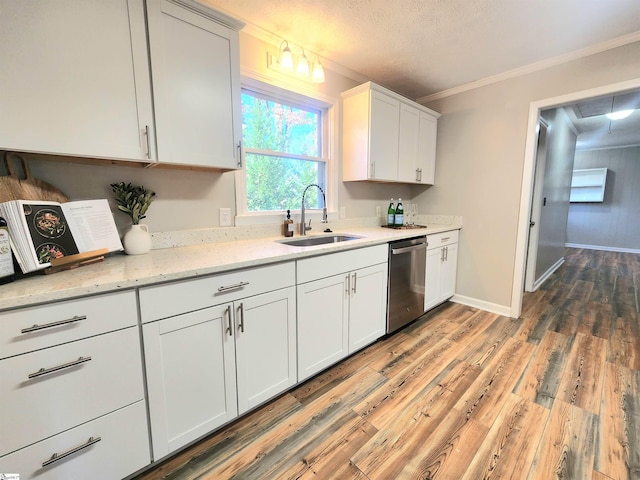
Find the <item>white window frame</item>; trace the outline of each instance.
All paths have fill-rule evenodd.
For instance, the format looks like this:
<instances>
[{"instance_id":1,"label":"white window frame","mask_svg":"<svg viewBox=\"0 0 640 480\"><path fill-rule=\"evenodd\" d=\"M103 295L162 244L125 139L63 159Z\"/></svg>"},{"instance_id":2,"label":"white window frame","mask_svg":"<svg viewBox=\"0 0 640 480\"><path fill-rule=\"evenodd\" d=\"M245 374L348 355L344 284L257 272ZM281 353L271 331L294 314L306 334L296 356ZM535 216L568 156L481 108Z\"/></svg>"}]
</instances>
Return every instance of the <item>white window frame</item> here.
<instances>
[{"instance_id":1,"label":"white window frame","mask_svg":"<svg viewBox=\"0 0 640 480\"><path fill-rule=\"evenodd\" d=\"M338 108L339 102L335 99L330 98L314 92L299 92L292 89L288 90L251 78L242 77L242 88L272 97L285 103L303 106L322 111L322 129L321 140L322 156L326 161L326 177L325 192L329 219L337 219L337 195L338 189L336 144L335 140L337 129ZM248 212L247 197L245 163L243 158L243 167L235 172L236 208L235 226L280 223L284 218L284 212ZM322 209L305 209L305 218L320 222L322 214ZM300 207L290 211L295 222L299 222L300 212ZM309 160L319 160L314 157Z\"/></svg>"}]
</instances>

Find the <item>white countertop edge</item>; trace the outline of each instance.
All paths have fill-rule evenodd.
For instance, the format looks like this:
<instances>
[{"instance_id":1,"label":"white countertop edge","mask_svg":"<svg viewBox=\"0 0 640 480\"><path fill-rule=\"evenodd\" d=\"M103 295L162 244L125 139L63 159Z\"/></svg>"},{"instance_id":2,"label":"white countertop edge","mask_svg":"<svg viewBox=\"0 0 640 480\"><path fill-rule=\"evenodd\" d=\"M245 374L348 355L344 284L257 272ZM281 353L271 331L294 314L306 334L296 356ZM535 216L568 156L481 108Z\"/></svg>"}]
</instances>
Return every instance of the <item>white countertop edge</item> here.
<instances>
[{"instance_id":1,"label":"white countertop edge","mask_svg":"<svg viewBox=\"0 0 640 480\"><path fill-rule=\"evenodd\" d=\"M34 275L0 287L0 311L107 292L142 287L148 285L282 262L381 244L400 239L460 229L462 224L431 224L427 228L399 230L376 227L352 228L343 231L335 230L332 234L351 234L364 237L356 240L308 247L294 247L282 244L278 240L285 240L283 236L185 246L153 250L145 255L129 256L122 254L113 255L98 263L50 275ZM317 232L310 236L328 234Z\"/></svg>"}]
</instances>

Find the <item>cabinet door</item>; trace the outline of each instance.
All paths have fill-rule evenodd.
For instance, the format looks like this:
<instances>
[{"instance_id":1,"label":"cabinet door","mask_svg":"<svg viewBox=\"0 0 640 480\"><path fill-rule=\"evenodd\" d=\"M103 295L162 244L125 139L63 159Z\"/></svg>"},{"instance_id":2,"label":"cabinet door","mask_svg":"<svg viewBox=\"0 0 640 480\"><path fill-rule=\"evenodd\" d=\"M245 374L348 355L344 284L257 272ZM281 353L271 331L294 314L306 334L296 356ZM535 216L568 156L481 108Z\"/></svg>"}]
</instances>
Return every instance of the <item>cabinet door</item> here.
<instances>
[{"instance_id":1,"label":"cabinet door","mask_svg":"<svg viewBox=\"0 0 640 480\"><path fill-rule=\"evenodd\" d=\"M284 391L297 382L296 355L296 325L295 288L291 287L277 291L255 296L234 303L237 370L237 381L239 413L241 414Z\"/></svg>"},{"instance_id":2,"label":"cabinet door","mask_svg":"<svg viewBox=\"0 0 640 480\"><path fill-rule=\"evenodd\" d=\"M418 140L418 168L420 169L419 176L419 183L434 185L435 177L436 144L437 136L437 118L420 111L420 118Z\"/></svg>"},{"instance_id":3,"label":"cabinet door","mask_svg":"<svg viewBox=\"0 0 640 480\"><path fill-rule=\"evenodd\" d=\"M446 245L444 256L445 256L445 260L442 265L441 280L441 291L440 293L441 301L447 300L455 294L456 276L458 243Z\"/></svg>"},{"instance_id":4,"label":"cabinet door","mask_svg":"<svg viewBox=\"0 0 640 480\"><path fill-rule=\"evenodd\" d=\"M344 274L318 280L297 286L298 316L298 376L299 382L303 380L344 358L348 355L348 324L349 292L346 287L350 274Z\"/></svg>"},{"instance_id":5,"label":"cabinet door","mask_svg":"<svg viewBox=\"0 0 640 480\"><path fill-rule=\"evenodd\" d=\"M387 264L380 264L352 272L349 281L350 293L349 326L349 354L350 354L373 342L384 335L386 324L387 287Z\"/></svg>"},{"instance_id":6,"label":"cabinet door","mask_svg":"<svg viewBox=\"0 0 640 480\"><path fill-rule=\"evenodd\" d=\"M0 150L15 150L100 158L104 157L128 160L147 160L147 129L153 136L153 125L143 5L142 0L89 0L83 1L27 0L23 1L3 1L1 7L3 22L0 50L0 103L2 110L0 117Z\"/></svg>"},{"instance_id":7,"label":"cabinet door","mask_svg":"<svg viewBox=\"0 0 640 480\"><path fill-rule=\"evenodd\" d=\"M238 33L199 13L181 7L164 0L149 0L147 4L150 50L159 162L230 169L238 167L240 124L240 91Z\"/></svg>"},{"instance_id":8,"label":"cabinet door","mask_svg":"<svg viewBox=\"0 0 640 480\"><path fill-rule=\"evenodd\" d=\"M143 325L143 332L154 461L159 459L237 416L237 405L235 375L235 355L232 304L227 304L201 310Z\"/></svg>"},{"instance_id":9,"label":"cabinet door","mask_svg":"<svg viewBox=\"0 0 640 480\"><path fill-rule=\"evenodd\" d=\"M425 280L425 312L440 303L441 289L441 274L443 257L444 253L443 250L444 246L427 250Z\"/></svg>"},{"instance_id":10,"label":"cabinet door","mask_svg":"<svg viewBox=\"0 0 640 480\"><path fill-rule=\"evenodd\" d=\"M400 102L397 100L377 91L371 91L370 131L369 146L370 163L369 178L376 180L387 180L396 181L398 173L397 168L399 132ZM370 170L373 165L373 171Z\"/></svg>"},{"instance_id":11,"label":"cabinet door","mask_svg":"<svg viewBox=\"0 0 640 480\"><path fill-rule=\"evenodd\" d=\"M421 112L416 108L406 104L401 104L400 111L399 153L398 156L398 180L402 182L413 183L417 183L419 178L418 171L418 153L420 129L420 122Z\"/></svg>"}]
</instances>

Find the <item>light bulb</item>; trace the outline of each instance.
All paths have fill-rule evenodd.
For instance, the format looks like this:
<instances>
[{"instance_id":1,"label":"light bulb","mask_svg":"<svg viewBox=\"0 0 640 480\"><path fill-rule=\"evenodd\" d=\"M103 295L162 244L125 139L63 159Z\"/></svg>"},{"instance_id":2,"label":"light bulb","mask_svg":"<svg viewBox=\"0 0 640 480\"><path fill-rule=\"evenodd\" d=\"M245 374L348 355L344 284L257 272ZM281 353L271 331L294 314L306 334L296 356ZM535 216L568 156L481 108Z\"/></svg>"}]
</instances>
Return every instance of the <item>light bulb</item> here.
<instances>
[{"instance_id":1,"label":"light bulb","mask_svg":"<svg viewBox=\"0 0 640 480\"><path fill-rule=\"evenodd\" d=\"M298 76L305 77L305 78L309 77L309 64L306 56L303 51L302 57L298 60L297 71L296 71Z\"/></svg>"}]
</instances>

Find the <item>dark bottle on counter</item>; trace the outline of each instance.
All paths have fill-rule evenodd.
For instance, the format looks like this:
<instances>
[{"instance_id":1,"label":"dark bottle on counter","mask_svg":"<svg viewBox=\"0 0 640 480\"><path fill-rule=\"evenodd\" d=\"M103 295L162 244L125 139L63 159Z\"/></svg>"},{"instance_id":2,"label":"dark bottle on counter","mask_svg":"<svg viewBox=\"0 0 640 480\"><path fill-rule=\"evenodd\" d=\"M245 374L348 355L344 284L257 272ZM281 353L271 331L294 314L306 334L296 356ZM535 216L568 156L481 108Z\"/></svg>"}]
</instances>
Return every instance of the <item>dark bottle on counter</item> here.
<instances>
[{"instance_id":1,"label":"dark bottle on counter","mask_svg":"<svg viewBox=\"0 0 640 480\"><path fill-rule=\"evenodd\" d=\"M0 285L12 282L15 278L14 272L13 257L10 244L8 226L6 220L0 216Z\"/></svg>"},{"instance_id":2,"label":"dark bottle on counter","mask_svg":"<svg viewBox=\"0 0 640 480\"><path fill-rule=\"evenodd\" d=\"M392 227L395 225L395 216L396 210L394 204L393 199L392 197L389 205L387 215L388 213L387 220L387 226Z\"/></svg>"},{"instance_id":3,"label":"dark bottle on counter","mask_svg":"<svg viewBox=\"0 0 640 480\"><path fill-rule=\"evenodd\" d=\"M284 221L284 236L287 237L293 237L294 231L294 223L290 215L290 210L287 210L287 215L285 220Z\"/></svg>"},{"instance_id":4,"label":"dark bottle on counter","mask_svg":"<svg viewBox=\"0 0 640 480\"><path fill-rule=\"evenodd\" d=\"M394 222L396 227L402 227L404 223L404 214L402 202L401 198L399 198L398 201L395 212L395 218Z\"/></svg>"}]
</instances>

